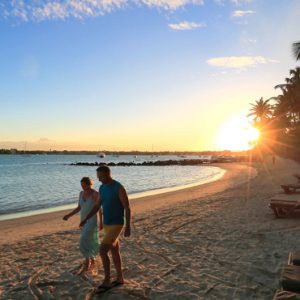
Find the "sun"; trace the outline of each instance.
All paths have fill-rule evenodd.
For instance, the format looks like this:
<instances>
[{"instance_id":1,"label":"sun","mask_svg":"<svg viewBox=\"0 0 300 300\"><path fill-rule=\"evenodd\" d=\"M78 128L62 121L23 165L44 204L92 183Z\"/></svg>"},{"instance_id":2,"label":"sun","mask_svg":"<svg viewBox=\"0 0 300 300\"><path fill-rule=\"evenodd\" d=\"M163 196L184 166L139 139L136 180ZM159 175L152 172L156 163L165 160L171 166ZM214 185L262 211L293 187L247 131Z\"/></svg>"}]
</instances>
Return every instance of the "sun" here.
<instances>
[{"instance_id":1,"label":"sun","mask_svg":"<svg viewBox=\"0 0 300 300\"><path fill-rule=\"evenodd\" d=\"M255 143L259 140L260 133L257 129L250 125L248 120L245 115L238 115L233 117L223 124L219 130L219 134L217 138L217 143L218 149L223 150L239 151L248 150L252 148Z\"/></svg>"}]
</instances>

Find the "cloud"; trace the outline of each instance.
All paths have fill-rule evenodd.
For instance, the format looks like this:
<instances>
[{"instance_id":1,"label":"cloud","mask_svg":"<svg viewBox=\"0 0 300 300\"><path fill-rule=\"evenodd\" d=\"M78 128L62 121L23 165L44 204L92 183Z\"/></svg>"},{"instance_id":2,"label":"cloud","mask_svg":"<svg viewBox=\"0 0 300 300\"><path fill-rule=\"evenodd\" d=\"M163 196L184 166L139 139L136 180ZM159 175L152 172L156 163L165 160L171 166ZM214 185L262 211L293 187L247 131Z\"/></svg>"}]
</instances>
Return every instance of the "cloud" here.
<instances>
[{"instance_id":1,"label":"cloud","mask_svg":"<svg viewBox=\"0 0 300 300\"><path fill-rule=\"evenodd\" d=\"M253 0L214 0L215 3L219 5L224 6L228 3L235 4L233 5L239 6L253 2Z\"/></svg>"},{"instance_id":2,"label":"cloud","mask_svg":"<svg viewBox=\"0 0 300 300\"><path fill-rule=\"evenodd\" d=\"M230 2L234 4L239 6L245 4L247 4L253 2L253 0L230 0Z\"/></svg>"},{"instance_id":3,"label":"cloud","mask_svg":"<svg viewBox=\"0 0 300 300\"><path fill-rule=\"evenodd\" d=\"M226 68L237 69L246 69L250 67L254 67L260 64L274 63L277 62L276 60L268 59L262 56L231 56L229 57L220 57L208 59L207 62L210 65L216 67Z\"/></svg>"},{"instance_id":4,"label":"cloud","mask_svg":"<svg viewBox=\"0 0 300 300\"><path fill-rule=\"evenodd\" d=\"M190 30L199 28L206 27L206 24L202 23L189 22L185 21L184 22L169 24L168 25L172 30L181 31L186 30Z\"/></svg>"},{"instance_id":5,"label":"cloud","mask_svg":"<svg viewBox=\"0 0 300 300\"><path fill-rule=\"evenodd\" d=\"M256 13L254 12L256 11L248 10L237 10L233 12L232 15L234 17L242 17Z\"/></svg>"},{"instance_id":6,"label":"cloud","mask_svg":"<svg viewBox=\"0 0 300 300\"><path fill-rule=\"evenodd\" d=\"M204 4L204 0L141 0L141 3L146 5L150 7L154 7L163 8L167 10L175 10L181 7L185 6L189 4L198 5L202 5Z\"/></svg>"},{"instance_id":7,"label":"cloud","mask_svg":"<svg viewBox=\"0 0 300 300\"><path fill-rule=\"evenodd\" d=\"M28 19L27 11L26 9L26 5L25 5L23 0L12 0L11 3L11 9L10 13L8 9L6 9L6 14L7 16L11 15L15 17L19 18L24 21L27 21Z\"/></svg>"},{"instance_id":8,"label":"cloud","mask_svg":"<svg viewBox=\"0 0 300 300\"><path fill-rule=\"evenodd\" d=\"M253 38L251 38L243 37L242 39L241 37L241 42L245 44L256 44L257 42L257 40Z\"/></svg>"},{"instance_id":9,"label":"cloud","mask_svg":"<svg viewBox=\"0 0 300 300\"><path fill-rule=\"evenodd\" d=\"M195 5L202 5L204 0L37 0L33 1L17 0L11 0L4 5L0 4L0 15L5 18L16 18L22 21L32 21L57 20L64 20L68 18L82 19L88 17L95 17L103 15L117 9L124 7L132 2L136 5L144 5L151 7L162 8L166 10L175 10L179 8L190 4Z\"/></svg>"},{"instance_id":10,"label":"cloud","mask_svg":"<svg viewBox=\"0 0 300 300\"><path fill-rule=\"evenodd\" d=\"M241 38L241 42L244 44L253 45L257 43L257 40L255 39L249 38L243 37L245 38Z\"/></svg>"}]
</instances>

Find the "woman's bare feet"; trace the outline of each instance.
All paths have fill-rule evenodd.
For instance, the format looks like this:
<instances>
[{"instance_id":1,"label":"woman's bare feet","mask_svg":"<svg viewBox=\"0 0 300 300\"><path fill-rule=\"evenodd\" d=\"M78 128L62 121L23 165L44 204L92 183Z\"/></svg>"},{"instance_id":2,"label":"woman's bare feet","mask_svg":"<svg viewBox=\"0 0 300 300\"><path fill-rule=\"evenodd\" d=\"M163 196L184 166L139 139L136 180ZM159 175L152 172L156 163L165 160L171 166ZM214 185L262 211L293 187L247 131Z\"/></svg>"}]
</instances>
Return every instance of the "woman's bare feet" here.
<instances>
[{"instance_id":1,"label":"woman's bare feet","mask_svg":"<svg viewBox=\"0 0 300 300\"><path fill-rule=\"evenodd\" d=\"M89 265L88 269L90 270L94 269L94 268L96 264L95 259L93 256L92 259L91 257L89 261Z\"/></svg>"}]
</instances>

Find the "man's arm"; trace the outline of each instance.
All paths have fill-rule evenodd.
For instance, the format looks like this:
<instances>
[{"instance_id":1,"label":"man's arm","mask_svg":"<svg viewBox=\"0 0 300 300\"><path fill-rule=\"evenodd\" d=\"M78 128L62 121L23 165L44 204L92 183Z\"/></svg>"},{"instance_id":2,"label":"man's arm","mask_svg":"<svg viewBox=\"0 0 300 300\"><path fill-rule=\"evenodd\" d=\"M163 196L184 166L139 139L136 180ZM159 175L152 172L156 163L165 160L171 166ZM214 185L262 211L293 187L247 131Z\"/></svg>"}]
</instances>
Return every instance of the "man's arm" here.
<instances>
[{"instance_id":1,"label":"man's arm","mask_svg":"<svg viewBox=\"0 0 300 300\"><path fill-rule=\"evenodd\" d=\"M94 197L94 205L91 211L90 212L86 217L86 218L82 220L79 226L81 227L84 226L88 219L89 219L96 214L101 206L101 202L100 195L99 193L99 197Z\"/></svg>"},{"instance_id":2,"label":"man's arm","mask_svg":"<svg viewBox=\"0 0 300 300\"><path fill-rule=\"evenodd\" d=\"M125 212L126 227L125 228L124 235L125 237L129 237L131 233L131 211L129 201L127 194L127 193L124 187L121 187L119 191L119 198L124 208Z\"/></svg>"}]
</instances>

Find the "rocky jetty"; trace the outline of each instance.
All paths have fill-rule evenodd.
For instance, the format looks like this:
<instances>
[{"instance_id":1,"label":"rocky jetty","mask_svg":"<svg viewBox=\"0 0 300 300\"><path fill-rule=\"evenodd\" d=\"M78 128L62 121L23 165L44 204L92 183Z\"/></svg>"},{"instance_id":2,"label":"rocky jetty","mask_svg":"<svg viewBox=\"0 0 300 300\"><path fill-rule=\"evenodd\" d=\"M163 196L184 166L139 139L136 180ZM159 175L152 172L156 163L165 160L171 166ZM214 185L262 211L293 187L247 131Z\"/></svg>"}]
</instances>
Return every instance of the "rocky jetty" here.
<instances>
[{"instance_id":1,"label":"rocky jetty","mask_svg":"<svg viewBox=\"0 0 300 300\"><path fill-rule=\"evenodd\" d=\"M96 162L92 163L86 162L79 162L71 163L72 166L99 166L103 165L114 166L120 166L124 167L133 166L184 166L192 166L205 164L210 163L229 162L246 161L249 159L244 157L243 158L242 160L241 157L239 159L235 158L228 159L221 158L215 159L210 161L201 159L193 159L171 160L161 160L155 161L133 162L117 162L119 163L111 162L106 163L100 162Z\"/></svg>"},{"instance_id":2,"label":"rocky jetty","mask_svg":"<svg viewBox=\"0 0 300 300\"><path fill-rule=\"evenodd\" d=\"M123 167L130 166L168 166L179 165L183 166L192 165L199 165L203 164L203 160L199 159L185 159L183 160L162 160L154 161L134 162L120 162L116 163L112 162L107 163L99 162L90 163L88 162L79 162L71 163L71 165L80 166L99 166L103 165L114 166L125 166Z\"/></svg>"}]
</instances>

